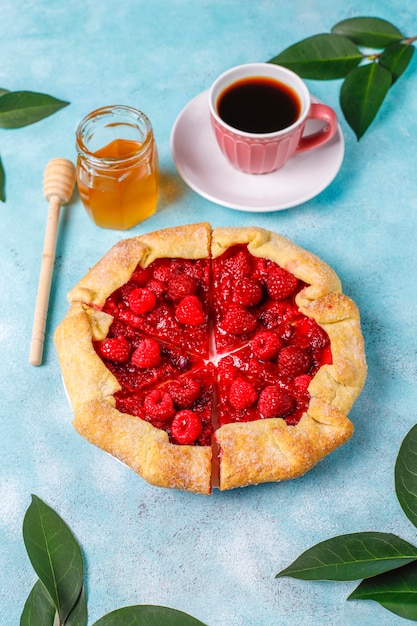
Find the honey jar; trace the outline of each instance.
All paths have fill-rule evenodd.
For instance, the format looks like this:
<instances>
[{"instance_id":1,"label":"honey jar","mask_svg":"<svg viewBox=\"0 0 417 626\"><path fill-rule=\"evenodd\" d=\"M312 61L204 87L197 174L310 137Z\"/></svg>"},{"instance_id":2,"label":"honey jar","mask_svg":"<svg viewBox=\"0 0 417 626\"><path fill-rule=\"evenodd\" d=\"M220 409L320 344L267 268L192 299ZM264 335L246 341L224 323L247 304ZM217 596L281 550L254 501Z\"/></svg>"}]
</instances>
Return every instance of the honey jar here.
<instances>
[{"instance_id":1,"label":"honey jar","mask_svg":"<svg viewBox=\"0 0 417 626\"><path fill-rule=\"evenodd\" d=\"M140 111L128 106L119 105L104 107L93 111L80 122L76 132L77 166L77 179L80 196L88 214L97 226L114 229L126 230L151 216L156 210L158 198L159 180L158 154L151 123L148 117Z\"/></svg>"}]
</instances>

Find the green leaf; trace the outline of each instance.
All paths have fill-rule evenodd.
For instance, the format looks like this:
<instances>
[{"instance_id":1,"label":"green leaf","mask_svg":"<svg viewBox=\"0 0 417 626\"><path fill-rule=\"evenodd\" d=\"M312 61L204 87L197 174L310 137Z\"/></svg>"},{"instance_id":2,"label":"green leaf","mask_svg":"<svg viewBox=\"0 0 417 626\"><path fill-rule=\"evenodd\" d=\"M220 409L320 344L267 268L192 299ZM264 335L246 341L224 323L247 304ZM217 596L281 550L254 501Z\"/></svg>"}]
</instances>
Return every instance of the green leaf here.
<instances>
[{"instance_id":1,"label":"green leaf","mask_svg":"<svg viewBox=\"0 0 417 626\"><path fill-rule=\"evenodd\" d=\"M389 46L382 52L379 58L379 64L391 72L393 78L393 82L395 82L407 68L413 56L414 51L414 47L408 44L397 43Z\"/></svg>"},{"instance_id":2,"label":"green leaf","mask_svg":"<svg viewBox=\"0 0 417 626\"><path fill-rule=\"evenodd\" d=\"M106 615L95 622L93 626L120 626L122 625L137 626L204 626L204 624L195 618L175 609L153 605L136 605L116 610Z\"/></svg>"},{"instance_id":3,"label":"green leaf","mask_svg":"<svg viewBox=\"0 0 417 626\"><path fill-rule=\"evenodd\" d=\"M273 58L269 62L287 67L297 73L303 78L323 80L329 80L345 77L353 68L357 67L364 56L349 39L333 34L320 34L305 39L298 43L291 46Z\"/></svg>"},{"instance_id":4,"label":"green leaf","mask_svg":"<svg viewBox=\"0 0 417 626\"><path fill-rule=\"evenodd\" d=\"M83 587L78 600L74 608L69 615L65 622L65 626L87 626L88 614L87 606L87 602L84 585Z\"/></svg>"},{"instance_id":5,"label":"green leaf","mask_svg":"<svg viewBox=\"0 0 417 626\"><path fill-rule=\"evenodd\" d=\"M26 601L20 620L20 626L38 626L42 623L42 626L53 626L55 620L56 610L50 596L42 583L39 579L33 587Z\"/></svg>"},{"instance_id":6,"label":"green leaf","mask_svg":"<svg viewBox=\"0 0 417 626\"><path fill-rule=\"evenodd\" d=\"M340 94L340 104L344 115L348 123L354 131L358 140L360 139L374 119L392 83L392 77L389 71L376 63L371 63L352 70L345 79L342 86Z\"/></svg>"},{"instance_id":7,"label":"green leaf","mask_svg":"<svg viewBox=\"0 0 417 626\"><path fill-rule=\"evenodd\" d=\"M363 581L348 598L348 600L374 600L390 611L402 617L410 620L417 621L417 564L413 563L397 570Z\"/></svg>"},{"instance_id":8,"label":"green leaf","mask_svg":"<svg viewBox=\"0 0 417 626\"><path fill-rule=\"evenodd\" d=\"M387 21L379 18L367 17L356 17L341 21L332 28L332 33L347 37L353 42L359 45L371 48L384 48L390 44L399 42L403 40L404 36L394 25Z\"/></svg>"},{"instance_id":9,"label":"green leaf","mask_svg":"<svg viewBox=\"0 0 417 626\"><path fill-rule=\"evenodd\" d=\"M62 518L58 515L38 497L33 495L32 502L27 511L23 523L23 537L28 555L34 569L50 595L61 620L65 620L71 612L79 598L83 583L83 563L81 551L72 533Z\"/></svg>"},{"instance_id":10,"label":"green leaf","mask_svg":"<svg viewBox=\"0 0 417 626\"><path fill-rule=\"evenodd\" d=\"M3 94L0 98L0 128L10 129L22 127L36 122L54 113L58 110L68 105L70 103L61 101L51 96L44 94L27 91L17 91Z\"/></svg>"},{"instance_id":11,"label":"green leaf","mask_svg":"<svg viewBox=\"0 0 417 626\"><path fill-rule=\"evenodd\" d=\"M417 548L400 538L390 533L368 532L343 535L324 541L309 549L300 556L288 567L280 572L277 577L289 576L305 580L335 580L339 581L356 580L373 576L394 569L411 562L417 558Z\"/></svg>"},{"instance_id":12,"label":"green leaf","mask_svg":"<svg viewBox=\"0 0 417 626\"><path fill-rule=\"evenodd\" d=\"M397 497L404 512L413 525L417 527L417 424L408 432L401 445L397 458L395 468L395 488Z\"/></svg>"},{"instance_id":13,"label":"green leaf","mask_svg":"<svg viewBox=\"0 0 417 626\"><path fill-rule=\"evenodd\" d=\"M4 202L6 201L5 184L6 177L5 175L5 171L0 157L0 201Z\"/></svg>"}]
</instances>

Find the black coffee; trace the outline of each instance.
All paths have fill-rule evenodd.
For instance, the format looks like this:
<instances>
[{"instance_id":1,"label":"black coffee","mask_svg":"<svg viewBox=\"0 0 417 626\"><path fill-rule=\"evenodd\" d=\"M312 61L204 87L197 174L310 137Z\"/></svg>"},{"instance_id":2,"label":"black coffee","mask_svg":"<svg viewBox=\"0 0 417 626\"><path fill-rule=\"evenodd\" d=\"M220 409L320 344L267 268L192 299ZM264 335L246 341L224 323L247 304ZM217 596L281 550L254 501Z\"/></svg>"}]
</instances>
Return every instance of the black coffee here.
<instances>
[{"instance_id":1,"label":"black coffee","mask_svg":"<svg viewBox=\"0 0 417 626\"><path fill-rule=\"evenodd\" d=\"M263 77L249 77L240 80L231 85L222 92L217 101L217 112L221 119L227 124L238 130L258 134L279 131L293 124L299 117L301 110L301 105L298 95L288 86L271 78Z\"/></svg>"}]
</instances>

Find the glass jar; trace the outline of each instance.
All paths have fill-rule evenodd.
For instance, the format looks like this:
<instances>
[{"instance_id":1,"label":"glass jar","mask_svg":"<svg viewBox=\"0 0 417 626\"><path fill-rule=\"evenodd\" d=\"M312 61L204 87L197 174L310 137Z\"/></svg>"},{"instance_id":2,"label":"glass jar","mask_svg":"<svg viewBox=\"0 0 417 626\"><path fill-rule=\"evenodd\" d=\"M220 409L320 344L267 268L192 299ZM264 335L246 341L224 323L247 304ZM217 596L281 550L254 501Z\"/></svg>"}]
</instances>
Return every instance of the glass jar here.
<instances>
[{"instance_id":1,"label":"glass jar","mask_svg":"<svg viewBox=\"0 0 417 626\"><path fill-rule=\"evenodd\" d=\"M76 132L77 166L77 181L81 199L90 217L100 227L125 230L130 228L149 217L156 211L159 185L159 169L157 149L150 120L145 114L133 108L121 105L104 107L93 111L81 121Z\"/></svg>"}]
</instances>

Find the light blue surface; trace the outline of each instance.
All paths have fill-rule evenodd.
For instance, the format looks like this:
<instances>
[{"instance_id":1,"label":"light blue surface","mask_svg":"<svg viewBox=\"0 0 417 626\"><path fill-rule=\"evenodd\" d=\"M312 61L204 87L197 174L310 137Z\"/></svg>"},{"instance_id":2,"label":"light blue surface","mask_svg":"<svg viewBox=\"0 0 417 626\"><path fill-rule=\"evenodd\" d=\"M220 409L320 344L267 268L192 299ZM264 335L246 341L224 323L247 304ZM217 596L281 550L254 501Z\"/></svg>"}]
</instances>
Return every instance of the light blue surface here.
<instances>
[{"instance_id":1,"label":"light blue surface","mask_svg":"<svg viewBox=\"0 0 417 626\"><path fill-rule=\"evenodd\" d=\"M45 0L2 0L0 30L1 88L45 92L72 103L52 117L20 130L1 131L0 152L7 174L7 203L0 206L0 288L2 300L0 320L0 595L0 625L18 625L23 605L36 578L25 552L20 526L33 492L64 516L82 546L86 562L90 623L115 608L148 602L185 610L210 626L368 626L406 623L373 602L345 601L357 583L314 583L275 578L275 574L311 545L338 534L370 530L393 532L414 543L417 533L400 509L393 488L394 463L402 440L415 422L417 399L415 240L417 228L416 157L417 128L416 59L391 91L375 123L359 143L340 114L338 102L340 82L308 82L311 91L338 111L347 147L341 171L329 188L302 206L282 212L255 215L223 208L200 197L186 186L176 172L168 146L172 125L183 107L225 69L241 62L265 61L302 38L328 30L339 20L363 14L390 19L409 36L417 34L415 1L343 0L239 0L78 0L56 3ZM321 256L339 273L346 293L360 306L369 370L366 386L350 415L356 429L352 439L304 477L295 481L202 496L154 488L106 454L85 442L73 429L52 339L53 330L67 311L66 294L92 264L126 233L97 229L88 218L78 198L62 211L43 365L36 369L27 363L47 211L42 189L44 168L49 159L59 156L75 159L74 136L79 119L98 106L116 103L127 104L144 110L153 122L162 168L162 196L157 214L129 232L129 236L173 225L208 219L214 226L254 224L279 232Z\"/></svg>"}]
</instances>

